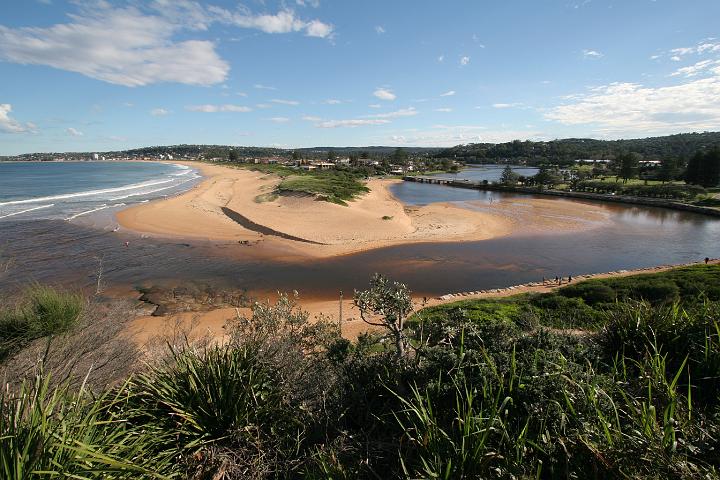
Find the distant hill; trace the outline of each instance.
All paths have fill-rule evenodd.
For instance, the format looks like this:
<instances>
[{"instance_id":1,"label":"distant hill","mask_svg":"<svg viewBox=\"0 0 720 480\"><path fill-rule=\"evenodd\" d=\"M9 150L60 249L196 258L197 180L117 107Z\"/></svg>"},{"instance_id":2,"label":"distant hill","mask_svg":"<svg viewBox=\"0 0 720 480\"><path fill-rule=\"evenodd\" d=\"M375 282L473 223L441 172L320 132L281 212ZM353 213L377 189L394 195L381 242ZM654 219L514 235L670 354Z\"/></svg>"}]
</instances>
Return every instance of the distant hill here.
<instances>
[{"instance_id":1,"label":"distant hill","mask_svg":"<svg viewBox=\"0 0 720 480\"><path fill-rule=\"evenodd\" d=\"M581 159L612 159L621 152L633 152L641 154L646 159L661 160L668 157L689 157L697 151L714 147L720 147L720 132L706 132L702 133L689 133L639 139L617 140L602 140L574 138L539 142L518 140L500 144L482 143L462 145L440 150L436 156L454 158L471 162L490 162L522 160L532 162L545 161L560 162Z\"/></svg>"},{"instance_id":2,"label":"distant hill","mask_svg":"<svg viewBox=\"0 0 720 480\"><path fill-rule=\"evenodd\" d=\"M625 140L604 140L573 138L539 142L518 140L504 143L480 143L461 145L449 148L401 147L407 154L418 156L433 156L439 158L452 158L472 163L489 163L522 161L530 163L540 163L544 161L559 163L580 159L612 159L620 153L627 151L641 154L644 158L661 160L668 157L689 157L699 150L720 147L720 132L704 132ZM77 159L87 159L94 153L110 158L123 157L158 157L162 155L171 155L175 158L227 158L232 150L241 158L274 156L288 158L296 151L306 158L324 158L331 149L338 157L366 152L372 157L381 157L391 155L398 147L391 146L341 147L322 146L307 148L289 149L243 146L182 144L167 146L152 146L119 151L97 152L36 153L0 158L0 160L51 160L56 158Z\"/></svg>"},{"instance_id":3,"label":"distant hill","mask_svg":"<svg viewBox=\"0 0 720 480\"><path fill-rule=\"evenodd\" d=\"M200 156L207 158L227 158L232 150L241 158L256 157L291 157L295 151L308 158L326 158L328 151L332 151L339 156L346 156L366 152L373 157L380 157L390 155L398 147L382 146L354 147L316 147L293 149L285 149L265 147L180 144L182 145L158 146L151 146L118 151L94 152L69 152L31 153L14 156L0 157L0 161L9 160L47 161L59 158L72 159L86 159L91 158L93 153L109 158L128 157L155 157L171 155L175 158L196 158ZM432 156L442 148L402 147L408 154Z\"/></svg>"},{"instance_id":4,"label":"distant hill","mask_svg":"<svg viewBox=\"0 0 720 480\"><path fill-rule=\"evenodd\" d=\"M398 147L394 146L367 146L365 147L315 147L294 149L299 152L311 154L316 153L326 153L331 150L338 155L343 155L358 154L365 152L374 156L384 156L392 154ZM436 147L432 148L426 147L400 147L409 154L433 154L439 152L443 148Z\"/></svg>"}]
</instances>

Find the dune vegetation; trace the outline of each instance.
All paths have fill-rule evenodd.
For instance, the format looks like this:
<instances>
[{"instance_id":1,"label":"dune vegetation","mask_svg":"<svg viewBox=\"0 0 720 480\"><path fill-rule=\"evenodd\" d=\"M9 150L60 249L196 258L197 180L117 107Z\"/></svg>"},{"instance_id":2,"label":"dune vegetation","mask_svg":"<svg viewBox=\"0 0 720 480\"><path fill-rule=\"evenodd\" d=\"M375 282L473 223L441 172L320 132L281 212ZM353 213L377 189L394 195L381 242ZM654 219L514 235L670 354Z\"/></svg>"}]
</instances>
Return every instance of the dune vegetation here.
<instances>
[{"instance_id":1,"label":"dune vegetation","mask_svg":"<svg viewBox=\"0 0 720 480\"><path fill-rule=\"evenodd\" d=\"M353 342L341 338L336 324L312 321L285 295L274 305L256 304L251 316L234 319L227 324L227 344L174 343L149 365L104 386L55 382L40 362L35 375L4 389L0 401L0 477L5 478L446 478L719 478L720 418L720 265L681 268L658 274L580 282L547 294L467 301L413 312L407 286L376 275L366 291L356 292L355 300L365 319L382 328ZM52 325L70 325L78 310L58 308L63 321L53 320ZM68 335L78 335L82 320L69 328ZM45 311L25 308L26 317Z\"/></svg>"}]
</instances>

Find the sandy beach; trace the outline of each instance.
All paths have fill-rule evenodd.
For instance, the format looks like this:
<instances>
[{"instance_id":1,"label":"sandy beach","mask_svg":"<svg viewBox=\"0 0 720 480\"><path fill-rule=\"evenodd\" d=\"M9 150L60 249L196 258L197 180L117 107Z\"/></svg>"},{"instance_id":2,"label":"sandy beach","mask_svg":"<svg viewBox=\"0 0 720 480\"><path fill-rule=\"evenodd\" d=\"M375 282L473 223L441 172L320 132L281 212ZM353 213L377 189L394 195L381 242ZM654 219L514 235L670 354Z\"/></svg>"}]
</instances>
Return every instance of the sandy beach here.
<instances>
[{"instance_id":1,"label":"sandy beach","mask_svg":"<svg viewBox=\"0 0 720 480\"><path fill-rule=\"evenodd\" d=\"M573 202L561 202L545 199L526 199L497 203L486 208L468 209L446 203L439 203L418 207L406 207L391 194L388 187L399 180L371 179L367 184L370 192L344 206L317 200L309 196L272 196L280 179L276 176L250 170L192 162L185 163L200 170L205 178L199 185L179 196L129 208L118 213L117 220L123 228L144 234L251 244L278 245L303 256L322 257L352 253L387 246L417 242L475 241L505 236L520 231L527 232L569 230L595 227L607 217L602 207ZM244 227L229 217L223 209L229 209L255 224L296 239L290 240Z\"/></svg>"}]
</instances>

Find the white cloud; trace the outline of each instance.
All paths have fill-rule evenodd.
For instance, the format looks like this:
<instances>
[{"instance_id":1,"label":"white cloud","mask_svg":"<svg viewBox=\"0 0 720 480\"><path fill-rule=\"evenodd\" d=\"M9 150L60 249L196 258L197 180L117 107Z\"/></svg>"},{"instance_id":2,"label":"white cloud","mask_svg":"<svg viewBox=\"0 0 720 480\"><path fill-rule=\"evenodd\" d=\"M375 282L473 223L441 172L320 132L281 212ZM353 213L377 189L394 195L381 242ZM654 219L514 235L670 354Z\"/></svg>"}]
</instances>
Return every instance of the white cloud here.
<instances>
[{"instance_id":1,"label":"white cloud","mask_svg":"<svg viewBox=\"0 0 720 480\"><path fill-rule=\"evenodd\" d=\"M9 116L12 111L12 104L0 104L0 131L11 133L24 133L33 132L36 130L36 126L29 122L24 125Z\"/></svg>"},{"instance_id":2,"label":"white cloud","mask_svg":"<svg viewBox=\"0 0 720 480\"><path fill-rule=\"evenodd\" d=\"M318 123L315 126L319 128L335 128L346 127L353 128L362 126L377 125L387 124L391 121L384 119L351 119L349 120L331 120Z\"/></svg>"},{"instance_id":3,"label":"white cloud","mask_svg":"<svg viewBox=\"0 0 720 480\"><path fill-rule=\"evenodd\" d=\"M384 28L382 26L378 25L379 26L375 26L375 29L376 33L380 35L385 33L386 32Z\"/></svg>"},{"instance_id":4,"label":"white cloud","mask_svg":"<svg viewBox=\"0 0 720 480\"><path fill-rule=\"evenodd\" d=\"M584 49L582 53L585 58L600 58L604 56L605 55L595 50Z\"/></svg>"},{"instance_id":5,"label":"white cloud","mask_svg":"<svg viewBox=\"0 0 720 480\"><path fill-rule=\"evenodd\" d=\"M624 135L628 133L659 134L687 131L717 130L720 126L720 104L717 100L720 96L720 67L716 67L711 77L689 81L678 85L659 87L648 87L634 83L615 83L590 89L588 93L569 97L571 102L551 109L545 116L549 120L553 120L568 125L594 125L598 132L607 135Z\"/></svg>"},{"instance_id":6,"label":"white cloud","mask_svg":"<svg viewBox=\"0 0 720 480\"><path fill-rule=\"evenodd\" d=\"M720 43L711 43L705 42L707 43L703 43L699 44L696 48L696 53L702 54L708 52L720 52Z\"/></svg>"},{"instance_id":7,"label":"white cloud","mask_svg":"<svg viewBox=\"0 0 720 480\"><path fill-rule=\"evenodd\" d=\"M319 20L306 21L298 18L292 10L283 10L275 14L265 14L253 15L248 12L234 13L223 11L223 18L232 24L246 28L254 28L270 34L279 33L286 33L304 31L307 36L323 38L331 37L334 31L334 27Z\"/></svg>"},{"instance_id":8,"label":"white cloud","mask_svg":"<svg viewBox=\"0 0 720 480\"><path fill-rule=\"evenodd\" d=\"M332 38L334 29L333 25L326 24L318 20L314 20L305 26L306 35L310 37L325 38Z\"/></svg>"},{"instance_id":9,"label":"white cloud","mask_svg":"<svg viewBox=\"0 0 720 480\"><path fill-rule=\"evenodd\" d=\"M462 56L460 60L460 64L461 66L465 66L469 64L470 62L470 57L468 56Z\"/></svg>"},{"instance_id":10,"label":"white cloud","mask_svg":"<svg viewBox=\"0 0 720 480\"><path fill-rule=\"evenodd\" d=\"M720 65L720 60L704 60L698 62L693 65L681 68L672 73L671 72L671 76L678 76L693 77L707 71L714 66Z\"/></svg>"},{"instance_id":11,"label":"white cloud","mask_svg":"<svg viewBox=\"0 0 720 480\"><path fill-rule=\"evenodd\" d=\"M325 104L331 105L335 105L343 103L341 100L333 99L329 99L322 102Z\"/></svg>"},{"instance_id":12,"label":"white cloud","mask_svg":"<svg viewBox=\"0 0 720 480\"><path fill-rule=\"evenodd\" d=\"M319 122L322 121L322 118L315 116L306 115L301 118L301 119L305 121L315 122Z\"/></svg>"},{"instance_id":13,"label":"white cloud","mask_svg":"<svg viewBox=\"0 0 720 480\"><path fill-rule=\"evenodd\" d=\"M246 97L248 96L248 94L244 92L236 92L236 94L237 96Z\"/></svg>"},{"instance_id":14,"label":"white cloud","mask_svg":"<svg viewBox=\"0 0 720 480\"><path fill-rule=\"evenodd\" d=\"M494 103L491 107L498 109L503 109L514 108L523 106L523 104L518 102L514 102L516 103Z\"/></svg>"},{"instance_id":15,"label":"white cloud","mask_svg":"<svg viewBox=\"0 0 720 480\"><path fill-rule=\"evenodd\" d=\"M441 55L437 57L437 61L441 63L444 62L444 57L445 59L444 55Z\"/></svg>"},{"instance_id":16,"label":"white cloud","mask_svg":"<svg viewBox=\"0 0 720 480\"><path fill-rule=\"evenodd\" d=\"M442 97L454 96L457 93L453 90L451 90L446 92L439 95Z\"/></svg>"},{"instance_id":17,"label":"white cloud","mask_svg":"<svg viewBox=\"0 0 720 480\"><path fill-rule=\"evenodd\" d=\"M135 106L134 105L132 102L125 102L124 101L123 106L127 108L131 108Z\"/></svg>"},{"instance_id":18,"label":"white cloud","mask_svg":"<svg viewBox=\"0 0 720 480\"><path fill-rule=\"evenodd\" d=\"M252 86L254 87L252 88L263 90L273 90L271 91L277 90L277 88L272 86L268 86L263 84L256 84Z\"/></svg>"},{"instance_id":19,"label":"white cloud","mask_svg":"<svg viewBox=\"0 0 720 480\"><path fill-rule=\"evenodd\" d=\"M169 111L163 108L157 108L150 111L151 115L156 116L164 116L169 114Z\"/></svg>"},{"instance_id":20,"label":"white cloud","mask_svg":"<svg viewBox=\"0 0 720 480\"><path fill-rule=\"evenodd\" d=\"M439 112L445 113L452 112L453 110L452 108L442 107L434 110L434 111Z\"/></svg>"},{"instance_id":21,"label":"white cloud","mask_svg":"<svg viewBox=\"0 0 720 480\"><path fill-rule=\"evenodd\" d=\"M260 103L255 105L255 107L259 109L265 109L272 108L272 105L264 103Z\"/></svg>"},{"instance_id":22,"label":"white cloud","mask_svg":"<svg viewBox=\"0 0 720 480\"><path fill-rule=\"evenodd\" d=\"M277 99L272 99L271 102L274 103L279 104L292 106L296 106L300 104L298 101L291 100Z\"/></svg>"},{"instance_id":23,"label":"white cloud","mask_svg":"<svg viewBox=\"0 0 720 480\"><path fill-rule=\"evenodd\" d=\"M670 59L673 61L677 62L681 61L681 57L679 56L672 56Z\"/></svg>"},{"instance_id":24,"label":"white cloud","mask_svg":"<svg viewBox=\"0 0 720 480\"><path fill-rule=\"evenodd\" d=\"M381 106L383 105L378 104L371 104L367 106L370 108L378 109L383 107Z\"/></svg>"},{"instance_id":25,"label":"white cloud","mask_svg":"<svg viewBox=\"0 0 720 480\"><path fill-rule=\"evenodd\" d=\"M543 134L535 130L511 130L507 129L497 130L491 130L484 126L474 125L435 125L430 130L414 131L410 134L392 134L388 137L379 138L378 141L382 143L388 143L392 145L405 144L416 146L441 147L448 147L460 144L485 142L492 143L498 143L510 141L517 139L526 139L541 140L545 138Z\"/></svg>"},{"instance_id":26,"label":"white cloud","mask_svg":"<svg viewBox=\"0 0 720 480\"><path fill-rule=\"evenodd\" d=\"M75 137L79 137L84 135L84 133L75 129L75 128L70 127L66 129L66 132L71 136Z\"/></svg>"},{"instance_id":27,"label":"white cloud","mask_svg":"<svg viewBox=\"0 0 720 480\"><path fill-rule=\"evenodd\" d=\"M273 117L269 119L269 120L275 123L281 124L282 123L288 123L290 120L290 118L284 117Z\"/></svg>"},{"instance_id":28,"label":"white cloud","mask_svg":"<svg viewBox=\"0 0 720 480\"><path fill-rule=\"evenodd\" d=\"M196 105L186 106L185 109L189 111L210 113L223 112L248 112L252 111L251 107L228 104L219 105L206 104L202 105Z\"/></svg>"},{"instance_id":29,"label":"white cloud","mask_svg":"<svg viewBox=\"0 0 720 480\"><path fill-rule=\"evenodd\" d=\"M0 25L0 59L21 64L43 65L74 72L102 81L131 87L166 82L172 82L196 85L209 85L225 81L230 66L216 54L214 42L204 40L173 41L173 35L184 28L163 16L145 14L136 8L114 8L103 2L98 2L93 9L85 8L78 14L70 15L70 23L58 24L44 28L40 27L11 28Z\"/></svg>"},{"instance_id":30,"label":"white cloud","mask_svg":"<svg viewBox=\"0 0 720 480\"><path fill-rule=\"evenodd\" d=\"M374 96L382 100L388 101L392 101L396 99L396 95L390 90L385 88L377 88L373 93Z\"/></svg>"},{"instance_id":31,"label":"white cloud","mask_svg":"<svg viewBox=\"0 0 720 480\"><path fill-rule=\"evenodd\" d=\"M201 85L221 84L227 77L230 67L218 54L213 41L188 38L187 31L206 31L214 23L238 27L257 29L267 33L303 32L308 37L333 38L334 27L317 19L305 20L286 8L274 14L255 14L245 7L239 6L233 11L192 0L148 0L144 2L129 1L119 8L104 0L70 2L77 5L78 13L69 14L69 22L45 27L12 28L0 25L0 60L23 64L43 65L74 72L102 81L131 87L167 82Z\"/></svg>"},{"instance_id":32,"label":"white cloud","mask_svg":"<svg viewBox=\"0 0 720 480\"><path fill-rule=\"evenodd\" d=\"M677 48L670 50L670 54L671 53L678 56L682 56L697 52L695 51L697 50L693 47L684 47L682 48Z\"/></svg>"},{"instance_id":33,"label":"white cloud","mask_svg":"<svg viewBox=\"0 0 720 480\"><path fill-rule=\"evenodd\" d=\"M308 6L315 8L318 8L320 5L320 0L296 0L296 4L303 7Z\"/></svg>"},{"instance_id":34,"label":"white cloud","mask_svg":"<svg viewBox=\"0 0 720 480\"><path fill-rule=\"evenodd\" d=\"M379 114L371 115L367 116L370 118L395 118L413 116L417 115L418 111L413 107L402 109L396 111Z\"/></svg>"}]
</instances>

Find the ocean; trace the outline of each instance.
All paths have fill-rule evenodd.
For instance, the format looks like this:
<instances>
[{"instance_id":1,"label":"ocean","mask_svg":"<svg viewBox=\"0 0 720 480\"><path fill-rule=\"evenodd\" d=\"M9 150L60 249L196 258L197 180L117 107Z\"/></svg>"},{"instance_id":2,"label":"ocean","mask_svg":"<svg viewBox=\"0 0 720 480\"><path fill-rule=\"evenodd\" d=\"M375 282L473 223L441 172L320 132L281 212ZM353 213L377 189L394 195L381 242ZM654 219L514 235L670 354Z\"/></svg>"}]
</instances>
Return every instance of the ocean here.
<instances>
[{"instance_id":1,"label":"ocean","mask_svg":"<svg viewBox=\"0 0 720 480\"><path fill-rule=\"evenodd\" d=\"M0 225L5 221L49 219L70 221L100 211L118 209L126 206L176 194L191 187L200 177L196 170L183 165L155 162L135 162L104 161L100 162L0 162Z\"/></svg>"}]
</instances>

